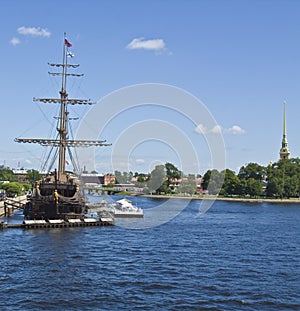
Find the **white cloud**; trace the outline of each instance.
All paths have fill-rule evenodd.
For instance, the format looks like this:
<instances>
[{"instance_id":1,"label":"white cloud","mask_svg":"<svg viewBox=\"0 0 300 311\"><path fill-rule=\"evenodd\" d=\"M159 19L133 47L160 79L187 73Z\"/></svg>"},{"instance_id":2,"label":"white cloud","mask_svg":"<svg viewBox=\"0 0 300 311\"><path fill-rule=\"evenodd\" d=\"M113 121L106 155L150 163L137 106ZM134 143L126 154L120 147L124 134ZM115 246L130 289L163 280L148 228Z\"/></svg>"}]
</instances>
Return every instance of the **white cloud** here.
<instances>
[{"instance_id":1,"label":"white cloud","mask_svg":"<svg viewBox=\"0 0 300 311\"><path fill-rule=\"evenodd\" d=\"M206 127L202 124L200 124L196 127L195 131L198 133L202 134L206 134L208 132Z\"/></svg>"},{"instance_id":2,"label":"white cloud","mask_svg":"<svg viewBox=\"0 0 300 311\"><path fill-rule=\"evenodd\" d=\"M146 162L145 161L144 159L136 159L136 161L134 161L138 164L142 164Z\"/></svg>"},{"instance_id":3,"label":"white cloud","mask_svg":"<svg viewBox=\"0 0 300 311\"><path fill-rule=\"evenodd\" d=\"M38 27L26 27L22 26L17 29L18 33L22 35L28 35L36 37L38 36L45 37L50 37L51 33L46 29Z\"/></svg>"},{"instance_id":4,"label":"white cloud","mask_svg":"<svg viewBox=\"0 0 300 311\"><path fill-rule=\"evenodd\" d=\"M210 129L205 126L206 125L200 124L195 128L196 133L205 134L211 133L214 134L225 134L238 135L242 135L246 133L246 131L239 126L238 125L234 125L231 127L227 129L223 129L220 125L216 125L214 126Z\"/></svg>"},{"instance_id":5,"label":"white cloud","mask_svg":"<svg viewBox=\"0 0 300 311\"><path fill-rule=\"evenodd\" d=\"M10 43L14 46L15 46L21 43L20 39L16 37L13 37L10 41Z\"/></svg>"},{"instance_id":6,"label":"white cloud","mask_svg":"<svg viewBox=\"0 0 300 311\"><path fill-rule=\"evenodd\" d=\"M217 134L221 134L222 132L222 127L220 125L216 125L209 131L212 133Z\"/></svg>"},{"instance_id":7,"label":"white cloud","mask_svg":"<svg viewBox=\"0 0 300 311\"><path fill-rule=\"evenodd\" d=\"M134 38L127 46L127 48L131 50L136 49L140 49L153 50L157 51L159 50L163 50L165 47L165 43L163 39L156 39L144 40L144 38Z\"/></svg>"},{"instance_id":8,"label":"white cloud","mask_svg":"<svg viewBox=\"0 0 300 311\"><path fill-rule=\"evenodd\" d=\"M210 133L217 134L221 134L222 132L222 127L220 125L216 125L214 126L210 129L205 126L206 125L200 124L195 128L195 130L196 132L202 134L206 134Z\"/></svg>"},{"instance_id":9,"label":"white cloud","mask_svg":"<svg viewBox=\"0 0 300 311\"><path fill-rule=\"evenodd\" d=\"M234 125L226 131L229 133L235 135L242 135L246 133L246 131L239 126L238 125Z\"/></svg>"}]
</instances>

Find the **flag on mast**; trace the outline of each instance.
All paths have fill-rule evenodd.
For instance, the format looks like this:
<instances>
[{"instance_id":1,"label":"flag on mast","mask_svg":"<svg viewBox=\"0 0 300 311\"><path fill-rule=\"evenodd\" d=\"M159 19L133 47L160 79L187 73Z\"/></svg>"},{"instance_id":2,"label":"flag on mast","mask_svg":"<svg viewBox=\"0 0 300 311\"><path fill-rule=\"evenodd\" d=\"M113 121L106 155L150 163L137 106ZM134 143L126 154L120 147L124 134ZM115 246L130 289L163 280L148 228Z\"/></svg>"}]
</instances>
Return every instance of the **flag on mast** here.
<instances>
[{"instance_id":1,"label":"flag on mast","mask_svg":"<svg viewBox=\"0 0 300 311\"><path fill-rule=\"evenodd\" d=\"M68 47L72 47L72 43L70 42L65 38L64 44Z\"/></svg>"},{"instance_id":2,"label":"flag on mast","mask_svg":"<svg viewBox=\"0 0 300 311\"><path fill-rule=\"evenodd\" d=\"M69 51L67 51L67 56L73 58L75 55Z\"/></svg>"}]
</instances>

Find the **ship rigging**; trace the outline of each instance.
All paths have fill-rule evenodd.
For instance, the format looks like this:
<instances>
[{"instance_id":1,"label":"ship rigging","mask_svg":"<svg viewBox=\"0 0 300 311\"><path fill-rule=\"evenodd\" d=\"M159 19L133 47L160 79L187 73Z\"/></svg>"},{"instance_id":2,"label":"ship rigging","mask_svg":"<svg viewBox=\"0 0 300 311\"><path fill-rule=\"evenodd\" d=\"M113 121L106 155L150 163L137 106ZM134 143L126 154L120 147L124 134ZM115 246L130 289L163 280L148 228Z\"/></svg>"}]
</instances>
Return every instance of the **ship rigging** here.
<instances>
[{"instance_id":1,"label":"ship rigging","mask_svg":"<svg viewBox=\"0 0 300 311\"><path fill-rule=\"evenodd\" d=\"M66 150L72 160L72 155L71 148L81 147L102 146L111 146L104 140L77 140L69 138L69 121L73 118L69 118L68 105L91 105L95 103L85 99L68 98L67 87L67 77L81 77L83 74L70 73L68 69L75 69L80 66L77 64L68 64L69 49L72 45L67 39L64 33L63 55L63 59L62 63L47 63L52 67L56 67L61 68L61 72L48 72L53 76L61 76L61 87L59 98L34 98L35 102L56 104L60 105L57 128L57 137L53 139L41 138L16 138L15 141L19 143L36 143L45 146L50 146L56 149L56 156L58 153L58 168L51 172L41 180L36 182L34 186L32 195L29 201L26 205L24 213L26 219L59 219L82 218L86 210L86 202L82 184L77 174L66 171ZM78 170L74 165L73 160L74 171Z\"/></svg>"}]
</instances>

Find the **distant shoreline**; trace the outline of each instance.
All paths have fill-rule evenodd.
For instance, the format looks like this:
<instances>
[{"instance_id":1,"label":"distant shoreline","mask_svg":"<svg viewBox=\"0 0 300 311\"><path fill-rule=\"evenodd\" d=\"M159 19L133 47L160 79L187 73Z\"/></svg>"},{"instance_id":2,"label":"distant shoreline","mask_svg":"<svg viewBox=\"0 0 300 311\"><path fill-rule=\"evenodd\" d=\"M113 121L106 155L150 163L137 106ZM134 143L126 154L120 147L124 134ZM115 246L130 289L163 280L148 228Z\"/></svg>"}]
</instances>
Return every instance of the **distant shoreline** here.
<instances>
[{"instance_id":1,"label":"distant shoreline","mask_svg":"<svg viewBox=\"0 0 300 311\"><path fill-rule=\"evenodd\" d=\"M222 201L235 202L256 203L275 203L300 204L300 197L299 199L295 198L289 199L279 199L257 198L236 198L209 196L193 196L189 197L187 196L155 195L150 195L142 194L143 197L159 199L175 199L196 200L215 200Z\"/></svg>"}]
</instances>

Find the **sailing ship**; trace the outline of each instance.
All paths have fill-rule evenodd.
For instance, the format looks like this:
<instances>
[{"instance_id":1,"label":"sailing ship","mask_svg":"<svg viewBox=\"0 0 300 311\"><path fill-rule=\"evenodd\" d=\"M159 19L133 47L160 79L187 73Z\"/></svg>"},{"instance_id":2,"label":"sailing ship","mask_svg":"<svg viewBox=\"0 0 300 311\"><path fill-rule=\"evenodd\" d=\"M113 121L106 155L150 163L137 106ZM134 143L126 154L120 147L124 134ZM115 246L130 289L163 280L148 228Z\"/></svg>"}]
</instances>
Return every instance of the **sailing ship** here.
<instances>
[{"instance_id":1,"label":"sailing ship","mask_svg":"<svg viewBox=\"0 0 300 311\"><path fill-rule=\"evenodd\" d=\"M80 180L78 167L71 151L72 147L108 146L112 144L107 144L105 140L80 140L70 139L69 133L70 121L75 118L69 118L68 105L90 105L95 104L89 100L83 99L68 98L67 87L67 78L72 77L79 77L83 74L70 73L71 69L75 69L80 65L68 63L68 58L72 55L69 49L72 45L68 40L64 33L63 52L63 59L62 63L47 63L52 67L60 68L60 72L48 72L53 76L61 76L61 89L59 92L60 96L57 98L34 98L34 101L48 104L49 103L60 104L59 115L57 118L57 135L55 139L27 138L16 138L15 141L19 143L36 143L45 146L50 146L51 150L48 156L50 159L50 153L54 150L54 158L51 164L58 162L57 168L52 170L53 166L50 167L47 174L40 180L35 183L32 193L24 209L24 217L28 220L47 220L60 219L66 221L73 219L83 219L84 215L87 211L86 199L84 194L83 185ZM74 167L75 172L66 171L66 154L67 150Z\"/></svg>"}]
</instances>

